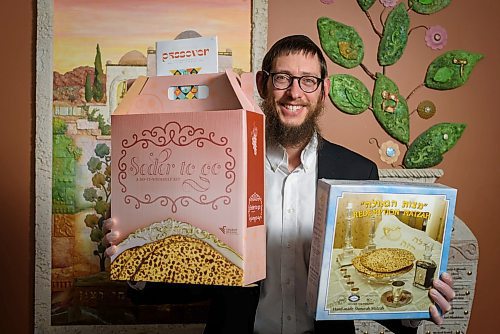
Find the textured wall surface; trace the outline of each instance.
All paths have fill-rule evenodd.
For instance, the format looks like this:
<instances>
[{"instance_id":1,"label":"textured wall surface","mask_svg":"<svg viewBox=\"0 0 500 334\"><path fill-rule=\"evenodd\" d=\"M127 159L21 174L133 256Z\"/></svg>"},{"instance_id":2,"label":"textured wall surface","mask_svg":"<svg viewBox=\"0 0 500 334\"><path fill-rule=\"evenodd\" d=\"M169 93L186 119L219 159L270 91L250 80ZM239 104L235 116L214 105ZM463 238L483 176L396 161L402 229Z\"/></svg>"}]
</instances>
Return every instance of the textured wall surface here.
<instances>
[{"instance_id":1,"label":"textured wall surface","mask_svg":"<svg viewBox=\"0 0 500 334\"><path fill-rule=\"evenodd\" d=\"M45 317L50 310L41 302L49 298L47 272L43 273L49 267L50 253L48 247L36 251L39 262L35 265L35 233L39 243L48 237L39 220L35 226L35 215L50 220L50 213L40 203L35 210L35 203L48 202L47 188L38 182L50 182L50 157L46 154L35 155L36 147L50 146L50 137L35 137L35 128L45 126L50 134L50 111L46 116L35 113L35 104L50 107L49 92L35 92L36 82L44 82L46 87L51 83L51 62L45 59L50 56L49 41L37 40L37 36L51 36L48 12L51 6L51 1L40 1L39 20L47 23L41 31L37 31L37 17L36 0L19 0L0 13L4 49L0 56L3 67L0 95L4 104L0 126L1 174L2 231L0 241L4 254L0 261L2 271L0 295L0 333L33 333L34 307L39 310L38 317ZM441 94L435 102L439 102L437 120L464 122L469 125L461 140L445 157L445 161L439 166L446 174L438 181L459 188L456 213L468 226L477 238L481 249L474 303L468 333L484 333L495 331L491 321L496 315L490 301L499 299L500 288L496 281L500 246L498 242L499 226L494 218L500 184L498 169L500 162L497 146L500 117L498 110L498 78L500 74L499 45L494 38L500 30L499 10L500 2L485 0L471 1L454 1L441 14L417 19L430 25L440 24L449 31L447 50L468 49L486 54L486 58L479 63L468 83L462 88ZM265 14L269 14L268 45L287 34L304 33L318 41L315 23L318 16L338 16L350 25L364 23L361 33L366 34L371 31L366 18L358 15L359 8L354 0L335 1L332 5L323 5L320 0L272 0ZM371 115L351 116L340 113L329 106L322 119L323 128L328 138L352 148L376 161L378 157L371 146L359 138L358 134L369 136L380 135L380 131ZM410 65L410 70L399 71L400 77L408 77L404 91L414 87L414 79L410 79L413 68L422 76L422 68L417 68L417 63L426 67L428 52L421 52L410 46L411 55L404 55L401 62ZM422 50L424 31L416 31L409 42ZM48 319L37 319L37 324L48 323ZM46 74L36 74L37 65ZM339 71L338 67L330 66L330 72ZM42 275L35 280L34 271ZM35 305L34 287L36 283L37 289ZM411 130L418 134L419 126ZM44 46L36 52L37 44ZM35 178L35 164L39 167ZM418 91L423 98L425 91ZM45 332L38 327L36 332Z\"/></svg>"}]
</instances>

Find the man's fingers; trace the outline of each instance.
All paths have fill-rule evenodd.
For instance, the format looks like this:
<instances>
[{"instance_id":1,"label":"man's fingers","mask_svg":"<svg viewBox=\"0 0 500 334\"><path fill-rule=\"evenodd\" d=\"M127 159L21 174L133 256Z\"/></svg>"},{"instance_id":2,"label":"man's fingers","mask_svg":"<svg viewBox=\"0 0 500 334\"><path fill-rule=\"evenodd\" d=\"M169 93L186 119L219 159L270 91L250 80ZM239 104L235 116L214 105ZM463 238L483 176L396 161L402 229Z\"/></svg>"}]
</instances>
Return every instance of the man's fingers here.
<instances>
[{"instance_id":1,"label":"man's fingers","mask_svg":"<svg viewBox=\"0 0 500 334\"><path fill-rule=\"evenodd\" d=\"M103 240L104 245L107 247L105 251L105 256L110 257L116 253L116 248L115 244L118 240L120 236L119 232L115 231L113 231L113 228L115 224L115 222L112 217L107 219L103 221L103 231L105 234Z\"/></svg>"},{"instance_id":2,"label":"man's fingers","mask_svg":"<svg viewBox=\"0 0 500 334\"><path fill-rule=\"evenodd\" d=\"M107 257L111 257L112 255L116 253L117 246L116 248L115 244L119 237L119 233L115 231L111 231L104 236L103 240L106 247L105 254Z\"/></svg>"},{"instance_id":3,"label":"man's fingers","mask_svg":"<svg viewBox=\"0 0 500 334\"><path fill-rule=\"evenodd\" d=\"M452 308L451 303L455 296L455 292L453 289L453 280L451 276L447 273L443 273L440 279L433 280L433 287L429 291L429 297L433 300L436 305L431 305L429 309L432 321L437 325L441 325L444 320L443 318L445 314L449 312ZM437 307L442 311L441 315Z\"/></svg>"},{"instance_id":4,"label":"man's fingers","mask_svg":"<svg viewBox=\"0 0 500 334\"><path fill-rule=\"evenodd\" d=\"M110 231L112 232L107 233L104 238L105 238L108 244L111 245L115 244L119 237L119 233L115 231Z\"/></svg>"},{"instance_id":5,"label":"man's fingers","mask_svg":"<svg viewBox=\"0 0 500 334\"><path fill-rule=\"evenodd\" d=\"M441 275L440 279L445 283L452 288L453 288L453 280L452 276L448 273L447 272L443 272Z\"/></svg>"},{"instance_id":6,"label":"man's fingers","mask_svg":"<svg viewBox=\"0 0 500 334\"><path fill-rule=\"evenodd\" d=\"M103 225L103 231L105 234L110 231L111 231L113 227L115 222L114 222L113 218L107 218L109 219L104 220Z\"/></svg>"},{"instance_id":7,"label":"man's fingers","mask_svg":"<svg viewBox=\"0 0 500 334\"><path fill-rule=\"evenodd\" d=\"M103 231L105 234L103 240L104 245L107 247L106 252L105 250L105 255L109 257L115 253L116 251L116 246L114 246L120 235L117 231L113 231L113 228L115 224L115 221L111 218L104 220L103 225Z\"/></svg>"},{"instance_id":8,"label":"man's fingers","mask_svg":"<svg viewBox=\"0 0 500 334\"><path fill-rule=\"evenodd\" d=\"M436 325L440 325L442 324L444 320L442 316L439 313L435 305L431 305L429 309L431 317L431 319Z\"/></svg>"},{"instance_id":9,"label":"man's fingers","mask_svg":"<svg viewBox=\"0 0 500 334\"><path fill-rule=\"evenodd\" d=\"M454 298L455 297L455 293L452 287L453 283L451 279L450 281L443 273L444 278L435 280L433 282L433 287L437 290L438 290L441 295L445 298L447 302L451 302Z\"/></svg>"},{"instance_id":10,"label":"man's fingers","mask_svg":"<svg viewBox=\"0 0 500 334\"><path fill-rule=\"evenodd\" d=\"M108 257L110 257L116 253L116 249L117 247L113 245L112 245L108 247L107 247L105 251L105 255Z\"/></svg>"},{"instance_id":11,"label":"man's fingers","mask_svg":"<svg viewBox=\"0 0 500 334\"><path fill-rule=\"evenodd\" d=\"M450 311L451 309L451 305L450 303L445 296L444 296L437 290L433 288L431 288L429 292L430 297L435 303L441 309L443 313L444 314Z\"/></svg>"}]
</instances>

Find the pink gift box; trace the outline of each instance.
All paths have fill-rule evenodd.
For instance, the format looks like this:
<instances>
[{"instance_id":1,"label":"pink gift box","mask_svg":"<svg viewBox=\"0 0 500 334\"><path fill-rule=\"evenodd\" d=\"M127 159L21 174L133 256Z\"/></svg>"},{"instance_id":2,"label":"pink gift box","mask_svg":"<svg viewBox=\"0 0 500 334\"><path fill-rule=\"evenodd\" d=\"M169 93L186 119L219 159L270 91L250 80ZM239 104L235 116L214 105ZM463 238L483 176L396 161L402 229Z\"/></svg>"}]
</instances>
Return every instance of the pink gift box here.
<instances>
[{"instance_id":1,"label":"pink gift box","mask_svg":"<svg viewBox=\"0 0 500 334\"><path fill-rule=\"evenodd\" d=\"M157 281L177 283L246 285L265 278L264 173L264 114L253 103L253 77L249 72L240 77L230 71L223 73L182 76L138 77L112 116L112 215L114 222L112 231L116 238L116 251L111 258L111 279ZM194 275L180 275L182 269L170 274L161 271L152 278L145 273L153 266L147 259L155 256L166 265L177 260L160 258L159 253L162 248L153 244L174 245L161 240L180 235L192 241L187 248L207 247L236 269L241 277L227 284L222 276L217 280L205 280L205 263L193 264L193 258L183 259L198 272ZM137 250L148 245L148 252ZM141 264L133 268L133 259ZM177 253L167 253L168 257L175 257Z\"/></svg>"}]
</instances>

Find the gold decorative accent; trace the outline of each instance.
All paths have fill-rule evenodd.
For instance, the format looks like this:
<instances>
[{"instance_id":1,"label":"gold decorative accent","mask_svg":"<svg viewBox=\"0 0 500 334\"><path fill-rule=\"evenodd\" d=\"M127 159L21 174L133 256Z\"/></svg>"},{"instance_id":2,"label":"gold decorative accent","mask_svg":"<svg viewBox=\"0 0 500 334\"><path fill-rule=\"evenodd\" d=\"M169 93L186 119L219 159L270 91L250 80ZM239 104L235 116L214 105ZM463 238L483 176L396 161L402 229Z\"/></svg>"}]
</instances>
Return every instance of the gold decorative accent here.
<instances>
[{"instance_id":1,"label":"gold decorative accent","mask_svg":"<svg viewBox=\"0 0 500 334\"><path fill-rule=\"evenodd\" d=\"M338 41L339 50L340 54L346 59L350 60L354 60L357 59L358 55L357 50L352 48L352 46L350 42L340 41L339 43Z\"/></svg>"},{"instance_id":2,"label":"gold decorative accent","mask_svg":"<svg viewBox=\"0 0 500 334\"><path fill-rule=\"evenodd\" d=\"M385 90L382 93L383 100L382 104L382 108L385 112L394 113L398 105L399 101L397 94L391 93ZM389 101L394 103L394 105L388 105Z\"/></svg>"},{"instance_id":3,"label":"gold decorative accent","mask_svg":"<svg viewBox=\"0 0 500 334\"><path fill-rule=\"evenodd\" d=\"M428 119L432 117L436 112L436 108L433 102L428 100L425 100L420 102L417 108L418 115L422 118L424 119Z\"/></svg>"},{"instance_id":4,"label":"gold decorative accent","mask_svg":"<svg viewBox=\"0 0 500 334\"><path fill-rule=\"evenodd\" d=\"M468 64L467 60L465 59L461 59L453 58L452 62L454 63L452 64L460 65L460 76L463 77L464 66Z\"/></svg>"}]
</instances>

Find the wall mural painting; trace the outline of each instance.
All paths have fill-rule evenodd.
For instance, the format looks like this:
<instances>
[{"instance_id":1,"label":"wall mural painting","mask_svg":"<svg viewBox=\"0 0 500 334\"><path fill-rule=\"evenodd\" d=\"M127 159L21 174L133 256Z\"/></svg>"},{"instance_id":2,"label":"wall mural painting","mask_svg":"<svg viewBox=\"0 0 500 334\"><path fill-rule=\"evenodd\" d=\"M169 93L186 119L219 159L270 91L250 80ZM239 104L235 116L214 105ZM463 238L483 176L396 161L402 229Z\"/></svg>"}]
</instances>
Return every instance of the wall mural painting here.
<instances>
[{"instance_id":1,"label":"wall mural painting","mask_svg":"<svg viewBox=\"0 0 500 334\"><path fill-rule=\"evenodd\" d=\"M140 1L54 0L53 24L52 159L52 226L51 245L52 253L51 276L51 326L80 325L167 323L200 323L204 321L206 304L199 300L193 302L177 303L167 300L157 300L151 305L142 305L140 300L131 301L126 282L109 281L109 260L104 256L103 221L110 216L111 176L110 158L112 129L110 123L111 115L127 91L127 80L150 74L155 61L155 42L190 36L218 36L219 55L224 55L233 67L242 71L250 72L252 2L248 0L216 1L187 0L177 1L144 0ZM170 297L176 293L170 290Z\"/></svg>"}]
</instances>

